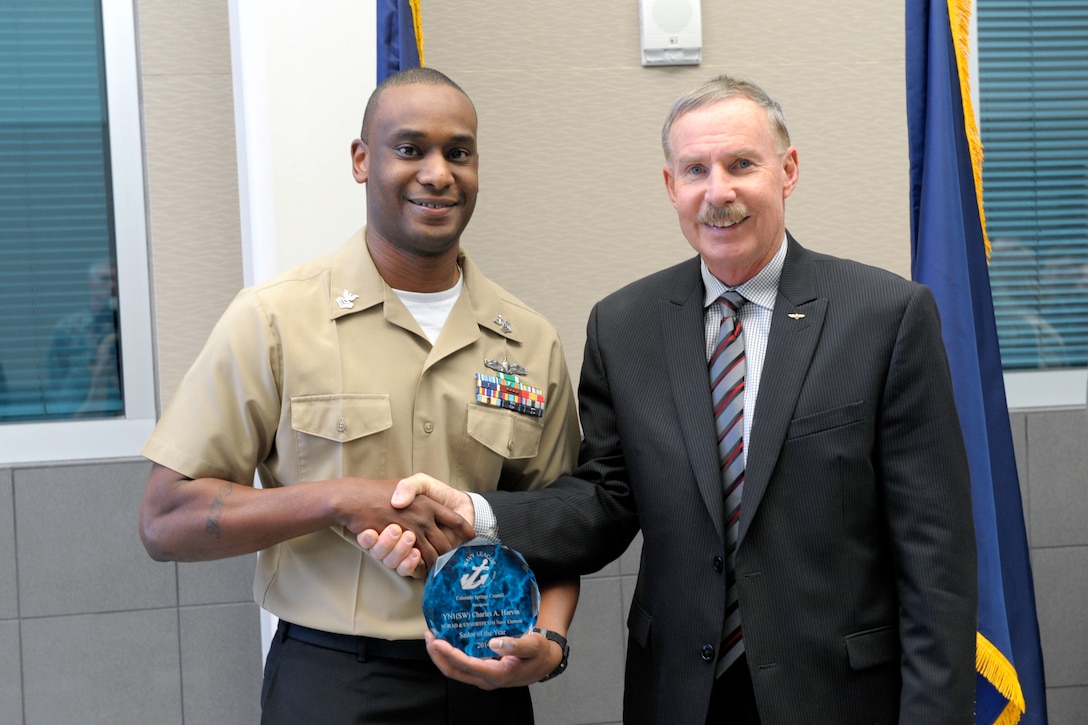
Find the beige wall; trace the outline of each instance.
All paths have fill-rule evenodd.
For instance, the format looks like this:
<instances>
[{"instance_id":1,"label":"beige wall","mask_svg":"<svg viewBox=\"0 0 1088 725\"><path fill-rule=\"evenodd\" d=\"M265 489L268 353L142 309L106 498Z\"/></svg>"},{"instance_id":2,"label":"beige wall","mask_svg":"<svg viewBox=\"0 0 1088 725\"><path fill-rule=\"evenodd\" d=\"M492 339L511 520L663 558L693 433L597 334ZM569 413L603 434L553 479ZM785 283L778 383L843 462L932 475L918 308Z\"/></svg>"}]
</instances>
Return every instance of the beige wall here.
<instances>
[{"instance_id":1,"label":"beige wall","mask_svg":"<svg viewBox=\"0 0 1088 725\"><path fill-rule=\"evenodd\" d=\"M697 67L642 68L640 59L638 3L633 0L496 3L488 0L424 3L425 63L454 77L475 101L480 115L481 193L477 211L463 241L483 269L551 319L561 331L572 370L579 370L586 317L594 301L627 282L693 254L679 230L661 178L660 126L671 103L681 91L721 72L739 75L759 83L783 105L800 158L801 183L788 203L787 224L794 236L811 248L875 264L909 277L908 163L905 118L903 4L842 0L831 9L823 2L702 1L703 62Z\"/></svg>"},{"instance_id":2,"label":"beige wall","mask_svg":"<svg viewBox=\"0 0 1088 725\"><path fill-rule=\"evenodd\" d=\"M869 262L909 276L909 236L902 5L841 1L832 13L819 3L703 2L703 64L695 67L641 68L638 5L631 0L497 3L486 0L423 3L426 64L447 72L469 92L481 113L481 197L464 243L484 270L550 318L561 331L572 372L578 373L588 308L601 296L642 275L687 257L692 252L680 234L661 179L660 125L672 100L683 90L721 71L744 76L764 86L784 107L800 155L801 183L788 204L787 226L808 247ZM227 2L202 2L200 11L163 0L139 0L144 110L160 392L167 401L217 318L243 281ZM293 197L277 180L277 206ZM317 200L306 202L316 218L323 214ZM351 94L355 84L344 82L338 92ZM358 89L360 109L370 89Z\"/></svg>"},{"instance_id":3,"label":"beige wall","mask_svg":"<svg viewBox=\"0 0 1088 725\"><path fill-rule=\"evenodd\" d=\"M148 213L159 387L162 399L167 401L195 357L215 321L243 283L229 27L226 2L175 3L168 0L138 0L137 5L139 33Z\"/></svg>"}]
</instances>

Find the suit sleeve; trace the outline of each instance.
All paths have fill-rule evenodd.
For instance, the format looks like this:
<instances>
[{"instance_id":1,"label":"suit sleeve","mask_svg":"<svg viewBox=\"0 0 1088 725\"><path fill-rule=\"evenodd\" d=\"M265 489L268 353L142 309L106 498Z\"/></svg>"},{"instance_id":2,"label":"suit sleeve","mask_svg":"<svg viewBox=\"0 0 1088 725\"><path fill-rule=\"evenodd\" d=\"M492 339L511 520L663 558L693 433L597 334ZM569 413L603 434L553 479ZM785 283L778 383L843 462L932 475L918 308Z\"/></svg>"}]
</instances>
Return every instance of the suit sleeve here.
<instances>
[{"instance_id":1,"label":"suit sleeve","mask_svg":"<svg viewBox=\"0 0 1088 725\"><path fill-rule=\"evenodd\" d=\"M918 287L907 305L895 343L877 427L877 472L884 485L886 512L897 569L902 651L902 688L899 722L973 723L975 636L977 621L977 566L969 470L935 303L929 288Z\"/></svg>"},{"instance_id":2,"label":"suit sleeve","mask_svg":"<svg viewBox=\"0 0 1088 725\"><path fill-rule=\"evenodd\" d=\"M638 520L625 465L609 389L607 368L602 357L598 310L596 306L590 316L579 388L579 410L583 431L578 467L573 474L561 477L546 488L529 492L496 491L483 493L496 515L501 541L522 553L536 573L543 578L587 574L598 570L623 553L638 530Z\"/></svg>"}]
</instances>

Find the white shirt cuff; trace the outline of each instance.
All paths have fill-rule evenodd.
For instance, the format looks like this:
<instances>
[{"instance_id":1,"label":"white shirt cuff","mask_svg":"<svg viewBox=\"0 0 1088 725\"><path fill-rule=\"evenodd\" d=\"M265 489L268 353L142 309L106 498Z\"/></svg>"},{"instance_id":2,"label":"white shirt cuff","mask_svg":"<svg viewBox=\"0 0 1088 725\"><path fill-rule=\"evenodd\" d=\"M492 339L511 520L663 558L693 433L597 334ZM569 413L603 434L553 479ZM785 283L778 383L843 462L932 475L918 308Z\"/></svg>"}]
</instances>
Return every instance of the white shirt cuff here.
<instances>
[{"instance_id":1,"label":"white shirt cuff","mask_svg":"<svg viewBox=\"0 0 1088 725\"><path fill-rule=\"evenodd\" d=\"M477 493L468 492L474 508L475 523L474 524L476 535L494 541L498 541L498 536L497 521L492 509L488 501Z\"/></svg>"}]
</instances>

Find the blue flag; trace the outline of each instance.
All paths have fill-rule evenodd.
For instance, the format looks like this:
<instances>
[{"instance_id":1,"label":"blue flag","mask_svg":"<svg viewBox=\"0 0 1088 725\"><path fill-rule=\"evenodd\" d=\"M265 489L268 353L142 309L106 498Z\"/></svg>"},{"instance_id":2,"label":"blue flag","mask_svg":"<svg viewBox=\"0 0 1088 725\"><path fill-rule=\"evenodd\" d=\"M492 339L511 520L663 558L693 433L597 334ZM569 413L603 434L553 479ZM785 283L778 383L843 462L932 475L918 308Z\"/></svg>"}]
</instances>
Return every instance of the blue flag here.
<instances>
[{"instance_id":1,"label":"blue flag","mask_svg":"<svg viewBox=\"0 0 1088 725\"><path fill-rule=\"evenodd\" d=\"M932 288L941 314L943 335L952 374L955 399L969 456L979 568L979 614L977 644L976 725L1044 725L1047 721L1043 667L1032 577L989 281L987 242L981 202L981 150L970 100L965 106L967 37L971 0L906 0L907 95L910 174L912 277Z\"/></svg>"},{"instance_id":2,"label":"blue flag","mask_svg":"<svg viewBox=\"0 0 1088 725\"><path fill-rule=\"evenodd\" d=\"M377 18L377 83L381 83L386 77L403 69L423 66L422 33L419 0L377 0L376 6Z\"/></svg>"}]
</instances>

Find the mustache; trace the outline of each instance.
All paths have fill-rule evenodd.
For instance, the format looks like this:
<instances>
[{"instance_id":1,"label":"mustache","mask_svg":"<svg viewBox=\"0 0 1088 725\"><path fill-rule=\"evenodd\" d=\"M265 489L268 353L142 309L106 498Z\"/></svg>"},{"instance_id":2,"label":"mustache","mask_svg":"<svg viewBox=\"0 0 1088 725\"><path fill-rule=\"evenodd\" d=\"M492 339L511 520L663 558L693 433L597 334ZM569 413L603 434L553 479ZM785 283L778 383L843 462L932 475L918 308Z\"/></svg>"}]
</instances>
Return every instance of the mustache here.
<instances>
[{"instance_id":1,"label":"mustache","mask_svg":"<svg viewBox=\"0 0 1088 725\"><path fill-rule=\"evenodd\" d=\"M709 206L702 209L697 217L697 221L702 224L717 226L738 223L749 215L749 209L743 204L738 203L723 207Z\"/></svg>"}]
</instances>

